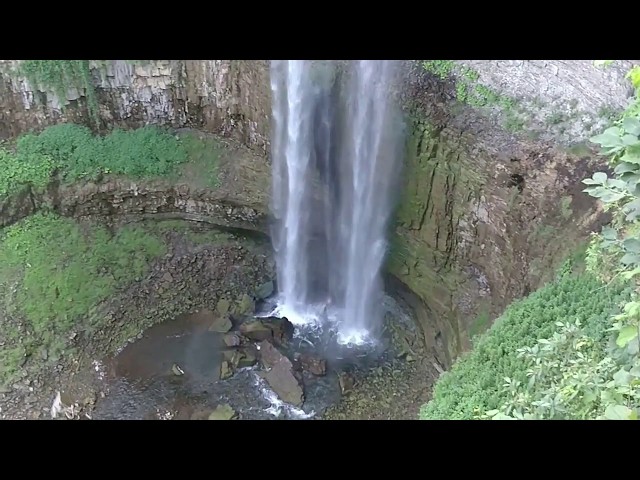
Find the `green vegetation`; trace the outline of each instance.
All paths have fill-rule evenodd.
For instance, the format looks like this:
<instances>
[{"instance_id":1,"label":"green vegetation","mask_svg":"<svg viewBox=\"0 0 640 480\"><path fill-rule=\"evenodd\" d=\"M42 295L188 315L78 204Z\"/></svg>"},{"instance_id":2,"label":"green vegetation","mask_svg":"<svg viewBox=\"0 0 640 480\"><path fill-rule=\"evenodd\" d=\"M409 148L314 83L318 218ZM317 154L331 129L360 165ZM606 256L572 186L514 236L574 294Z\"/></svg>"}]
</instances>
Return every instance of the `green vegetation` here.
<instances>
[{"instance_id":1,"label":"green vegetation","mask_svg":"<svg viewBox=\"0 0 640 480\"><path fill-rule=\"evenodd\" d=\"M589 186L584 190L600 200L613 216L612 224L594 237L585 254L585 271L576 275L567 267L555 280L525 299L511 305L489 331L482 336L473 351L460 358L449 372L442 376L435 389L433 399L422 408L420 417L424 419L637 419L640 408L640 213L640 67L635 66L628 76L636 90L635 101L614 125L592 139L610 159L615 174L610 178L605 172L598 172L583 182Z\"/></svg>"},{"instance_id":2,"label":"green vegetation","mask_svg":"<svg viewBox=\"0 0 640 480\"><path fill-rule=\"evenodd\" d=\"M200 169L199 173L207 177L212 187L216 185L219 149L215 140L202 140L191 134L176 137L156 127L150 126L130 131L116 130L104 137L94 136L88 128L73 124L59 124L48 128L39 134L28 134L19 138L14 152L0 147L0 161L3 167L0 171L0 197L17 192L27 184L39 189L45 186L56 171L64 182L71 182L85 179L96 180L103 174L125 175L134 178L143 178L179 175L180 171L178 167L190 161Z\"/></svg>"},{"instance_id":3,"label":"green vegetation","mask_svg":"<svg viewBox=\"0 0 640 480\"><path fill-rule=\"evenodd\" d=\"M0 238L0 294L3 298L6 311L1 334L6 344L0 351L0 384L12 379L25 356L46 352L47 356L55 358L65 347L65 341L71 331L91 330L89 312L101 302L113 295L117 288L131 282L145 273L150 260L165 253L165 246L159 238L135 227L124 228L113 236L103 227L82 228L72 220L58 217L52 214L39 213L5 229ZM27 319L27 335L19 330L11 320L17 317Z\"/></svg>"},{"instance_id":4,"label":"green vegetation","mask_svg":"<svg viewBox=\"0 0 640 480\"><path fill-rule=\"evenodd\" d=\"M465 103L475 107L484 107L499 106L506 110L513 109L516 105L516 100L500 93L484 85L478 83L479 75L476 71L466 66L457 64L453 61L449 60L430 60L422 62L423 68L443 80L449 79L454 73L457 74L456 83L456 97L461 103Z\"/></svg>"}]
</instances>

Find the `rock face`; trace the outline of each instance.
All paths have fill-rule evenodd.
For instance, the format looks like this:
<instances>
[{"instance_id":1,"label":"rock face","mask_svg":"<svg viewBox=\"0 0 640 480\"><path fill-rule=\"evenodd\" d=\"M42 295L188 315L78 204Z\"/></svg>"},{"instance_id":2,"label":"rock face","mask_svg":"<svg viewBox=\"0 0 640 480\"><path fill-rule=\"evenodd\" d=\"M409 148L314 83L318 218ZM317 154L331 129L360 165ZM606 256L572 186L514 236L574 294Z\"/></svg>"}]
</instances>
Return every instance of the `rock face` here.
<instances>
[{"instance_id":1,"label":"rock face","mask_svg":"<svg viewBox=\"0 0 640 480\"><path fill-rule=\"evenodd\" d=\"M210 132L232 136L267 153L271 110L268 61L222 60L163 60L134 65L121 60L106 63L104 70L96 61L92 63L92 75L100 108L99 116L103 127L138 127L151 123L181 127L190 126ZM60 122L90 123L85 93L70 89L65 99L60 99L51 91L44 91L15 74L19 61L3 60L0 64L0 139L10 138L24 132Z\"/></svg>"}]
</instances>

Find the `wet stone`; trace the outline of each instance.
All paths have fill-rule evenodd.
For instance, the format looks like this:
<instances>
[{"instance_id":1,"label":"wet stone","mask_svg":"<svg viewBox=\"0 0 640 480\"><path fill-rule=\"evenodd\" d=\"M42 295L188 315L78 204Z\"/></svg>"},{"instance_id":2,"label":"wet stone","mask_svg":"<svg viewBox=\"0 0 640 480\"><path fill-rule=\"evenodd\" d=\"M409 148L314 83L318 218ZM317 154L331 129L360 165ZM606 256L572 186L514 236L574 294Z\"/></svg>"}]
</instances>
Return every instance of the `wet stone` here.
<instances>
[{"instance_id":1,"label":"wet stone","mask_svg":"<svg viewBox=\"0 0 640 480\"><path fill-rule=\"evenodd\" d=\"M256 291L256 297L259 299L265 299L269 297L273 294L274 290L274 285L273 281L268 281L261 285L260 285Z\"/></svg>"},{"instance_id":2,"label":"wet stone","mask_svg":"<svg viewBox=\"0 0 640 480\"><path fill-rule=\"evenodd\" d=\"M237 414L231 406L227 404L222 404L224 405L220 405L209 414L208 420L231 420L236 418Z\"/></svg>"},{"instance_id":3,"label":"wet stone","mask_svg":"<svg viewBox=\"0 0 640 480\"><path fill-rule=\"evenodd\" d=\"M223 336L223 343L228 347L235 347L240 345L241 343L241 339L239 335L235 333L228 333Z\"/></svg>"},{"instance_id":4,"label":"wet stone","mask_svg":"<svg viewBox=\"0 0 640 480\"><path fill-rule=\"evenodd\" d=\"M230 308L230 302L225 298L221 298L218 302L216 306L216 312L221 315L224 315L228 313Z\"/></svg>"},{"instance_id":5,"label":"wet stone","mask_svg":"<svg viewBox=\"0 0 640 480\"><path fill-rule=\"evenodd\" d=\"M210 331L220 333L227 333L233 327L232 323L230 319L227 315L223 315L225 316L220 316L214 319L211 324L209 328Z\"/></svg>"},{"instance_id":6,"label":"wet stone","mask_svg":"<svg viewBox=\"0 0 640 480\"><path fill-rule=\"evenodd\" d=\"M301 406L304 400L304 393L301 384L294 374L292 362L281 353L269 341L262 341L259 345L260 354L263 365L270 370L261 374L263 378L282 401L297 406Z\"/></svg>"},{"instance_id":7,"label":"wet stone","mask_svg":"<svg viewBox=\"0 0 640 480\"><path fill-rule=\"evenodd\" d=\"M220 380L224 380L231 377L233 375L233 371L229 362L225 361L224 360L221 364L220 369Z\"/></svg>"}]
</instances>

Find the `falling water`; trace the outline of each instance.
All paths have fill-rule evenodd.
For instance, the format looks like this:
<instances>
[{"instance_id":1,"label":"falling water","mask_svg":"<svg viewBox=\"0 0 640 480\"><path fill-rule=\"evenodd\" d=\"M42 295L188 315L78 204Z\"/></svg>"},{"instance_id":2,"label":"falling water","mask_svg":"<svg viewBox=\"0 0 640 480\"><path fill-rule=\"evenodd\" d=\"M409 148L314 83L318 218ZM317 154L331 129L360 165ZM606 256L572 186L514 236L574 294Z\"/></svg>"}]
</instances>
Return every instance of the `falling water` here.
<instances>
[{"instance_id":1,"label":"falling water","mask_svg":"<svg viewBox=\"0 0 640 480\"><path fill-rule=\"evenodd\" d=\"M385 258L387 226L393 209L394 197L401 167L401 121L390 94L395 71L395 61L360 60L341 65L330 61L272 61L271 75L274 129L272 141L273 159L273 211L275 219L273 240L278 268L279 304L276 312L299 324L333 321L337 326L341 343L362 343L374 338L381 323L383 292L381 270Z\"/></svg>"}]
</instances>

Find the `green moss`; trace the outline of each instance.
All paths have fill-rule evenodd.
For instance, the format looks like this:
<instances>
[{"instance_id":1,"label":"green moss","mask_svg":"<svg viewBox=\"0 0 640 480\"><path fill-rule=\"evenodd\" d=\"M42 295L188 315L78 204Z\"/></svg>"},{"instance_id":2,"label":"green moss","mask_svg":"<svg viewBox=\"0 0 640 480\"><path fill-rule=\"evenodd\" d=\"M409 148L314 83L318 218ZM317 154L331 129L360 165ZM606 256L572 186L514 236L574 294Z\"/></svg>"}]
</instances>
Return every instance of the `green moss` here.
<instances>
[{"instance_id":1,"label":"green moss","mask_svg":"<svg viewBox=\"0 0 640 480\"><path fill-rule=\"evenodd\" d=\"M585 331L594 338L602 339L606 334L608 316L617 310L619 303L628 294L619 286L613 283L607 287L594 277L588 274L575 275L565 273L524 299L513 303L485 334L480 337L474 349L460 358L449 371L442 376L435 387L432 400L421 409L420 419L472 419L484 412L497 408L506 401L508 394L503 388L505 378L527 383L527 367L525 361L518 356L518 349L535 345L538 340L548 338L556 331L556 322L580 320L585 327Z\"/></svg>"},{"instance_id":2,"label":"green moss","mask_svg":"<svg viewBox=\"0 0 640 480\"><path fill-rule=\"evenodd\" d=\"M127 285L146 272L150 260L164 254L166 248L160 239L138 228L125 228L112 236L105 228L96 227L84 232L74 221L51 214L38 213L4 230L0 242L0 288L5 310L28 320L28 335L20 334L10 321L1 326L9 348L4 354L0 375L0 383L9 379L15 374L24 355L32 355L44 347L50 354L59 354L64 348L68 332L89 329L93 326L88 324L88 313L101 302L111 297L119 287Z\"/></svg>"}]
</instances>

